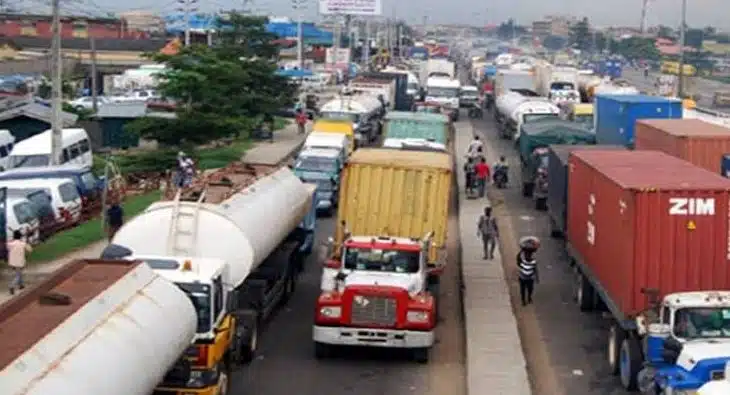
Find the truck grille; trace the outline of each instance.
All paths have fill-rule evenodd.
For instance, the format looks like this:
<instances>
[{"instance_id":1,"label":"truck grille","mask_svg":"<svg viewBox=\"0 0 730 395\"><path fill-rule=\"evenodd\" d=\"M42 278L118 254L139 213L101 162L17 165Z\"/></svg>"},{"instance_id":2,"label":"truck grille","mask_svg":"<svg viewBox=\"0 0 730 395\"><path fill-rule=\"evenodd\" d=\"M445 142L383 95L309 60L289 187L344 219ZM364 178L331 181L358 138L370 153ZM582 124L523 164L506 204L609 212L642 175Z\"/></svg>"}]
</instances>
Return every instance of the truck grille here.
<instances>
[{"instance_id":1,"label":"truck grille","mask_svg":"<svg viewBox=\"0 0 730 395\"><path fill-rule=\"evenodd\" d=\"M395 299L388 297L373 296L359 295L355 295L352 304L351 323L357 325L369 325L392 326L396 323L397 312L396 308L397 304Z\"/></svg>"}]
</instances>

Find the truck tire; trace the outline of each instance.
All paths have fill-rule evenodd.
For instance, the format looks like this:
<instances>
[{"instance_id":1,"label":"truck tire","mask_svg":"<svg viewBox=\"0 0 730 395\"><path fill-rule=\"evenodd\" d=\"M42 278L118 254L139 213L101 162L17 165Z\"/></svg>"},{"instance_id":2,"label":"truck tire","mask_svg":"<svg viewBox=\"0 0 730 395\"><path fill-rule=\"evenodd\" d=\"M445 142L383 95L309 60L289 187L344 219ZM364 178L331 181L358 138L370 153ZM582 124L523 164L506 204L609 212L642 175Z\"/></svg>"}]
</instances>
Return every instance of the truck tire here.
<instances>
[{"instance_id":1,"label":"truck tire","mask_svg":"<svg viewBox=\"0 0 730 395\"><path fill-rule=\"evenodd\" d=\"M618 375L620 371L620 352L621 346L626 337L626 332L614 322L610 327L607 344L607 358L610 371L614 376Z\"/></svg>"},{"instance_id":2,"label":"truck tire","mask_svg":"<svg viewBox=\"0 0 730 395\"><path fill-rule=\"evenodd\" d=\"M422 364L426 364L429 362L430 352L429 348L421 347L423 348L416 348L412 350L411 351L411 355L413 360L418 363Z\"/></svg>"},{"instance_id":3,"label":"truck tire","mask_svg":"<svg viewBox=\"0 0 730 395\"><path fill-rule=\"evenodd\" d=\"M286 305L291 298L296 288L296 281L295 274L291 273L287 275L284 292L281 299L280 304L282 306ZM298 270L296 267L294 270Z\"/></svg>"},{"instance_id":4,"label":"truck tire","mask_svg":"<svg viewBox=\"0 0 730 395\"><path fill-rule=\"evenodd\" d=\"M638 341L634 338L629 336L624 339L621 345L619 362L620 368L619 370L621 383L624 388L629 391L635 391L637 388L637 377L639 372L643 366L643 359L641 353L641 347Z\"/></svg>"},{"instance_id":5,"label":"truck tire","mask_svg":"<svg viewBox=\"0 0 730 395\"><path fill-rule=\"evenodd\" d=\"M592 286L586 277L580 271L576 270L576 301L581 311L586 312L592 311L594 307L595 303L595 294L594 290Z\"/></svg>"},{"instance_id":6,"label":"truck tire","mask_svg":"<svg viewBox=\"0 0 730 395\"><path fill-rule=\"evenodd\" d=\"M532 195L532 185L529 183L523 183L522 186L522 193L523 197L531 197Z\"/></svg>"},{"instance_id":7,"label":"truck tire","mask_svg":"<svg viewBox=\"0 0 730 395\"><path fill-rule=\"evenodd\" d=\"M332 345L327 344L318 342L314 342L314 353L316 359L326 359L332 357L334 349Z\"/></svg>"}]
</instances>

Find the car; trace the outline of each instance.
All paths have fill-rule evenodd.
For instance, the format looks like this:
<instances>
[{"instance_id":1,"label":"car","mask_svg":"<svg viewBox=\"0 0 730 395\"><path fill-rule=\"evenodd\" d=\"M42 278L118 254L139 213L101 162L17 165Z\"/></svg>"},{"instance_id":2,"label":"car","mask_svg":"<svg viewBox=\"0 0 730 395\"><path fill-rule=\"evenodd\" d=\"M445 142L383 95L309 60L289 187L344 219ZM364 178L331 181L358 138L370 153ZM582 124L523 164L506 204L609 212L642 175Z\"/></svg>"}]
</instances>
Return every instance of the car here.
<instances>
[{"instance_id":1,"label":"car","mask_svg":"<svg viewBox=\"0 0 730 395\"><path fill-rule=\"evenodd\" d=\"M93 98L89 96L84 96L86 97L81 97L69 102L70 105L75 108L81 110L85 109L89 110L93 109ZM110 102L106 97L99 96L97 99L97 106L101 106L109 103Z\"/></svg>"}]
</instances>

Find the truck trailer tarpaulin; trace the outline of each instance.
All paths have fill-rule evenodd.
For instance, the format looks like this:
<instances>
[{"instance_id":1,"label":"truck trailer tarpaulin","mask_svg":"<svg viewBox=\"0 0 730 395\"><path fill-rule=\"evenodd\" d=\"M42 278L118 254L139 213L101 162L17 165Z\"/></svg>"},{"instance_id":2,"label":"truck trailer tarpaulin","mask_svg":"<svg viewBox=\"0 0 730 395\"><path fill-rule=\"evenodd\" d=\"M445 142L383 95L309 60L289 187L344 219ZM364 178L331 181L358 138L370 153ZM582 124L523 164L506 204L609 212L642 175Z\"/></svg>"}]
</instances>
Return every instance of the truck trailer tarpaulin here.
<instances>
[{"instance_id":1,"label":"truck trailer tarpaulin","mask_svg":"<svg viewBox=\"0 0 730 395\"><path fill-rule=\"evenodd\" d=\"M728 232L728 214L730 194L730 181L717 174L695 166L690 163L658 151L578 150L571 153L569 158L568 215L568 247L577 252L586 267L590 270L598 288L605 292L607 301L626 318L634 317L648 308L649 298L642 290L656 289L660 296L681 291L730 289L730 236Z\"/></svg>"}]
</instances>

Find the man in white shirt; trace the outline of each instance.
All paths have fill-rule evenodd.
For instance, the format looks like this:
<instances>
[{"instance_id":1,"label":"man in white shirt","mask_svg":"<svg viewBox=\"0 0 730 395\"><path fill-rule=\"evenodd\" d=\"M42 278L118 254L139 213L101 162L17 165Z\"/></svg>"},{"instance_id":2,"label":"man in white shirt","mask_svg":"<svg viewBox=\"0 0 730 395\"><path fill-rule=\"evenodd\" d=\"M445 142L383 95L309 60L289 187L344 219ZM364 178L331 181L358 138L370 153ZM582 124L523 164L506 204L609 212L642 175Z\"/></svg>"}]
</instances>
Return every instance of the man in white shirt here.
<instances>
[{"instance_id":1,"label":"man in white shirt","mask_svg":"<svg viewBox=\"0 0 730 395\"><path fill-rule=\"evenodd\" d=\"M23 276L24 269L26 265L26 254L32 252L32 248L26 241L22 239L22 233L18 230L13 231L13 239L7 243L8 257L8 264L13 271L13 277L10 284L9 291L11 295L15 294L16 288L21 290L25 288Z\"/></svg>"},{"instance_id":2,"label":"man in white shirt","mask_svg":"<svg viewBox=\"0 0 730 395\"><path fill-rule=\"evenodd\" d=\"M191 183L193 178L195 174L195 165L192 159L182 151L178 153L178 187L182 188L187 186Z\"/></svg>"},{"instance_id":3,"label":"man in white shirt","mask_svg":"<svg viewBox=\"0 0 730 395\"><path fill-rule=\"evenodd\" d=\"M473 158L481 154L481 150L479 149L483 149L483 144L480 140L478 136L475 135L473 139L469 144L466 155L469 157Z\"/></svg>"}]
</instances>

